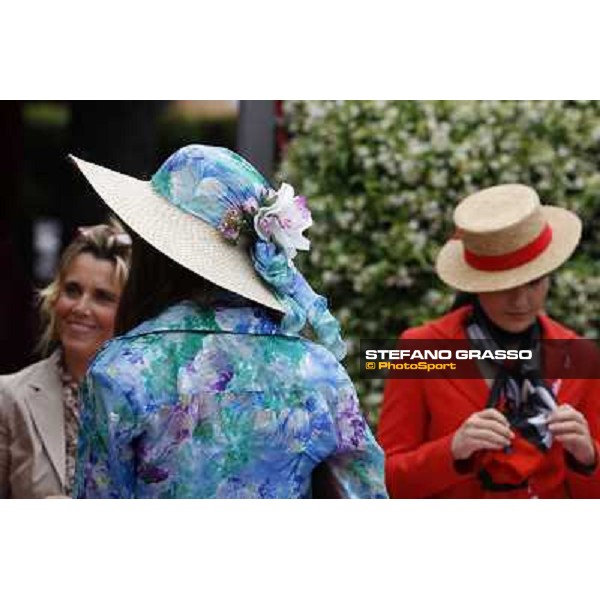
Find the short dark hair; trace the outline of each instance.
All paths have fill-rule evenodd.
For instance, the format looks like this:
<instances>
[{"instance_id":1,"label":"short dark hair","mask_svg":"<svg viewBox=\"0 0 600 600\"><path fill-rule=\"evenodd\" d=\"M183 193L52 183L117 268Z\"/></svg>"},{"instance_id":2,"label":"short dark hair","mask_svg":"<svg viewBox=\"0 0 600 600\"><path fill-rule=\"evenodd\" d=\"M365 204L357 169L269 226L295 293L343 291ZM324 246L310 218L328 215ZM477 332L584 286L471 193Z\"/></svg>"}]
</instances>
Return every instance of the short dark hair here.
<instances>
[{"instance_id":1,"label":"short dark hair","mask_svg":"<svg viewBox=\"0 0 600 600\"><path fill-rule=\"evenodd\" d=\"M477 298L477 294L473 293L461 291L457 291L454 298L450 311L453 311L465 306L473 305Z\"/></svg>"},{"instance_id":2,"label":"short dark hair","mask_svg":"<svg viewBox=\"0 0 600 600\"><path fill-rule=\"evenodd\" d=\"M156 316L170 306L186 299L193 300L204 306L213 306L218 293L221 288L182 266L160 252L134 232L130 231L132 239L132 258L130 275L122 295L116 319L116 334L125 333L141 323Z\"/></svg>"}]
</instances>

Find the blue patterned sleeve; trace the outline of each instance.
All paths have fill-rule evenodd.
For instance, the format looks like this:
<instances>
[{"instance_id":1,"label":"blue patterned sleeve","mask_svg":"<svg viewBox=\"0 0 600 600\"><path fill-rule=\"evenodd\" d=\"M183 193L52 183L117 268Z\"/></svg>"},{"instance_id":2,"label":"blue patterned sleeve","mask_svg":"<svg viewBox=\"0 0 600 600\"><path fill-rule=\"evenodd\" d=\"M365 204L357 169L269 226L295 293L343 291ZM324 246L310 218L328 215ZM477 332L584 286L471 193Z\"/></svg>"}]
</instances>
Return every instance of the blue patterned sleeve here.
<instances>
[{"instance_id":1,"label":"blue patterned sleeve","mask_svg":"<svg viewBox=\"0 0 600 600\"><path fill-rule=\"evenodd\" d=\"M336 449L316 472L317 484L323 496L343 498L387 498L384 474L384 454L374 437L362 414L355 389L343 367L338 364L336 395L330 403L336 436Z\"/></svg>"},{"instance_id":2,"label":"blue patterned sleeve","mask_svg":"<svg viewBox=\"0 0 600 600\"><path fill-rule=\"evenodd\" d=\"M133 442L136 435L137 425L136 411L133 403L115 379L101 369L93 369L88 372L81 389L81 418L76 475L73 496L77 498L135 498L135 466Z\"/></svg>"}]
</instances>

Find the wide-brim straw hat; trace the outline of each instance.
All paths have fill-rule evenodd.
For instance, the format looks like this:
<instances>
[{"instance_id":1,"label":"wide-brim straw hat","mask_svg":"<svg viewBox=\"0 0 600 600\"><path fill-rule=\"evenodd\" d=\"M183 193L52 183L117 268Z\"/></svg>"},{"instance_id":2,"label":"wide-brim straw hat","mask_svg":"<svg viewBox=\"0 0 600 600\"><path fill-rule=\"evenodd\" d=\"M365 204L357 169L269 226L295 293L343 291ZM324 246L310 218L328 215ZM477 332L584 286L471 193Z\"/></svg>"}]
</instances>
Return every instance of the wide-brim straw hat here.
<instances>
[{"instance_id":1,"label":"wide-brim straw hat","mask_svg":"<svg viewBox=\"0 0 600 600\"><path fill-rule=\"evenodd\" d=\"M241 240L236 245L223 238L222 234L203 220L176 207L156 192L150 181L140 180L72 156L71 158L94 189L111 210L125 223L148 243L167 256L184 267L219 286L271 309L281 312L286 312L272 291L257 274L250 257L248 244Z\"/></svg>"},{"instance_id":2,"label":"wide-brim straw hat","mask_svg":"<svg viewBox=\"0 0 600 600\"><path fill-rule=\"evenodd\" d=\"M506 184L488 188L473 194L461 201L454 211L455 237L445 244L437 257L436 270L441 280L458 290L474 293L500 291L516 287L537 279L554 271L570 257L580 240L582 228L581 220L574 213L562 208L542 205L535 189L519 184Z\"/></svg>"}]
</instances>

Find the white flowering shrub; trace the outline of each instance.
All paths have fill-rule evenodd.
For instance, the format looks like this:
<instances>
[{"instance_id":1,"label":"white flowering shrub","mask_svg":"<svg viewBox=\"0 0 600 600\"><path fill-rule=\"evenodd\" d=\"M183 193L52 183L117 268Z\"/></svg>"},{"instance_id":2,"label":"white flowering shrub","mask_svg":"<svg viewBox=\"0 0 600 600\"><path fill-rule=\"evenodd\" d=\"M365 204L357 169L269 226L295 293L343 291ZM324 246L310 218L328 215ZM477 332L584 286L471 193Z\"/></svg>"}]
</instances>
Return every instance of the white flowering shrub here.
<instances>
[{"instance_id":1,"label":"white flowering shrub","mask_svg":"<svg viewBox=\"0 0 600 600\"><path fill-rule=\"evenodd\" d=\"M361 400L372 424L377 422L383 382L358 380L358 341L362 338L391 338L406 328L442 314L450 305L454 294L438 280L432 268L439 248L452 233L452 210L460 199L480 188L501 183L518 182L534 186L544 202L573 209L584 221L584 240L573 259L554 275L548 309L553 316L584 335L597 337L600 323L600 279L596 261L600 252L600 231L595 227L600 213L600 103L596 101L286 101L284 114L291 138L279 174L308 199L315 223L308 232L313 250L298 263L316 290L328 296L352 350L346 363L361 395Z\"/></svg>"}]
</instances>

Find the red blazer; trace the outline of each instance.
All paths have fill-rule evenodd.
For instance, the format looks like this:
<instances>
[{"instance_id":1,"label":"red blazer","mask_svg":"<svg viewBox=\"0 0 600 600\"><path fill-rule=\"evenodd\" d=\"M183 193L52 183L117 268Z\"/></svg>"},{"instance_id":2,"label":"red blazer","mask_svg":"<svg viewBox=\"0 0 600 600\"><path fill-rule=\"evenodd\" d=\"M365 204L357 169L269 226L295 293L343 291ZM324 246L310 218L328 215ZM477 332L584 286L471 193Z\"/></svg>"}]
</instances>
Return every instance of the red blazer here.
<instances>
[{"instance_id":1,"label":"red blazer","mask_svg":"<svg viewBox=\"0 0 600 600\"><path fill-rule=\"evenodd\" d=\"M458 427L473 413L485 409L489 393L487 382L483 379L388 379L385 388L383 406L378 429L378 438L386 457L386 485L392 498L484 498L529 497L552 498L572 497L581 498L600 498L600 466L585 476L569 468L566 463L560 472L554 466L531 477L529 488L503 492L491 492L483 489L474 471L457 471L451 452L451 440ZM596 454L600 456L600 380L566 379L561 382L557 397L558 403L568 403L585 415L596 446ZM471 307L463 307L423 326L406 330L401 339L466 339L464 324ZM579 336L546 316L540 316L544 339L572 339Z\"/></svg>"}]
</instances>

